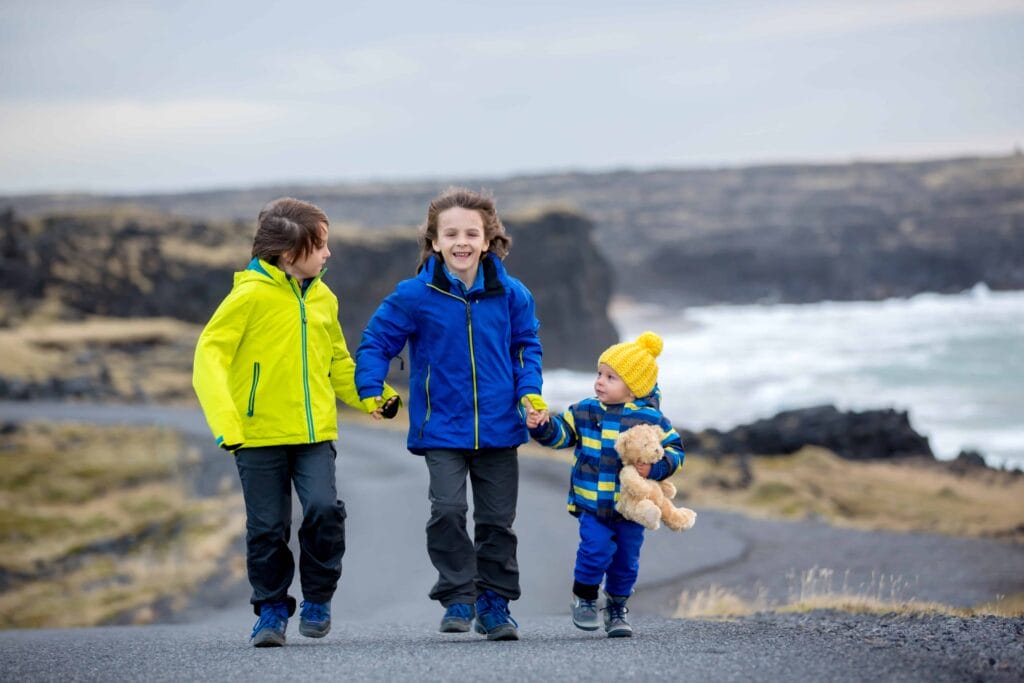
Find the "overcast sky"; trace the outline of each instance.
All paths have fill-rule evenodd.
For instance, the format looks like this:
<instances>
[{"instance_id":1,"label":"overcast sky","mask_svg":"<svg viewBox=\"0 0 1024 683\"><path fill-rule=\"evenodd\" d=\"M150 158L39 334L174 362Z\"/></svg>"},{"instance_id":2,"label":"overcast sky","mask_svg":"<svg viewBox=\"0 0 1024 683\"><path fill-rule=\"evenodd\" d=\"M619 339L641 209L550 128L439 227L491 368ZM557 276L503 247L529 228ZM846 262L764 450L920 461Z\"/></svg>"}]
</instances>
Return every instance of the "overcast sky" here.
<instances>
[{"instance_id":1,"label":"overcast sky","mask_svg":"<svg viewBox=\"0 0 1024 683\"><path fill-rule=\"evenodd\" d=\"M1008 153L1024 142L1024 0L925 0L645 2L561 1L390 3L381 0L341 2L0 0L0 194L39 191L137 192L241 186L279 182L473 177L567 170L711 166L769 162L928 158L947 155Z\"/></svg>"}]
</instances>

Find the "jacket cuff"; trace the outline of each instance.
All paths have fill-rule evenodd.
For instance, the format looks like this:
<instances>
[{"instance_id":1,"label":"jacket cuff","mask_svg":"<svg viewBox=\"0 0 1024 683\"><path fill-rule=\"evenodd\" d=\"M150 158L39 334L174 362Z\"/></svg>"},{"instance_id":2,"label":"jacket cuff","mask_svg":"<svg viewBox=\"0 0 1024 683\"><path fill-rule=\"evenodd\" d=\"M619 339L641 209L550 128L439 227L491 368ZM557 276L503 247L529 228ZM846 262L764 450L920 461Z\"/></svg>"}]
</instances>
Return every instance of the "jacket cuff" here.
<instances>
[{"instance_id":1,"label":"jacket cuff","mask_svg":"<svg viewBox=\"0 0 1024 683\"><path fill-rule=\"evenodd\" d=\"M662 459L652 465L648 478L649 479L660 481L668 478L671 474L671 465L667 457L663 457Z\"/></svg>"}]
</instances>

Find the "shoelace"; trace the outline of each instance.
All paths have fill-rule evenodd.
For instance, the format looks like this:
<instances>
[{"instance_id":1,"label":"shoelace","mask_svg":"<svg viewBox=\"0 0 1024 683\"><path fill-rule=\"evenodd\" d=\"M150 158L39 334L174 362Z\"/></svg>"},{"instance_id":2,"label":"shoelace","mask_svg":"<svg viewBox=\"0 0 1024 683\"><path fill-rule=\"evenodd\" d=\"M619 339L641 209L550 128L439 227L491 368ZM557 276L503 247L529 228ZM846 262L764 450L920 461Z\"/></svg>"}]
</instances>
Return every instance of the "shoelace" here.
<instances>
[{"instance_id":1,"label":"shoelace","mask_svg":"<svg viewBox=\"0 0 1024 683\"><path fill-rule=\"evenodd\" d=\"M286 613L285 609L272 607L262 607L260 615L253 629L251 639L262 629L268 627L276 627L279 622L287 619Z\"/></svg>"},{"instance_id":2,"label":"shoelace","mask_svg":"<svg viewBox=\"0 0 1024 683\"><path fill-rule=\"evenodd\" d=\"M317 622L322 622L328 620L328 611L323 603L315 603L302 601L301 606L301 616L305 617L308 621Z\"/></svg>"},{"instance_id":3,"label":"shoelace","mask_svg":"<svg viewBox=\"0 0 1024 683\"><path fill-rule=\"evenodd\" d=\"M473 615L473 611L470 605L461 603L454 603L449 605L446 611L447 615L463 619L471 619Z\"/></svg>"},{"instance_id":4,"label":"shoelace","mask_svg":"<svg viewBox=\"0 0 1024 683\"><path fill-rule=\"evenodd\" d=\"M629 610L624 603L608 602L605 608L608 614L610 620L624 620Z\"/></svg>"},{"instance_id":5,"label":"shoelace","mask_svg":"<svg viewBox=\"0 0 1024 683\"><path fill-rule=\"evenodd\" d=\"M488 592L482 595L486 610L492 612L498 618L498 623L505 622L510 622L518 629L518 624L514 618L510 615L507 601L495 593Z\"/></svg>"}]
</instances>

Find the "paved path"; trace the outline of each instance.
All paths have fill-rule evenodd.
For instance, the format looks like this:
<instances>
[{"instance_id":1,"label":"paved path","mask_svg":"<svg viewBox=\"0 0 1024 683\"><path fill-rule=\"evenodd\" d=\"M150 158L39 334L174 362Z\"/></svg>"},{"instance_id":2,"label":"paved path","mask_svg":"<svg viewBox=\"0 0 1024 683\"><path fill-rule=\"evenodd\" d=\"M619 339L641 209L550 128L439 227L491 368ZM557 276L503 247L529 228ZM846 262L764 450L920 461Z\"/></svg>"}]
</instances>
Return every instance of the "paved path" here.
<instances>
[{"instance_id":1,"label":"paved path","mask_svg":"<svg viewBox=\"0 0 1024 683\"><path fill-rule=\"evenodd\" d=\"M295 666L317 679L347 672L354 678L446 680L466 671L530 680L551 679L585 671L595 680L646 677L673 667L698 680L845 679L911 678L915 680L944 680L949 661L928 658L927 652L902 657L845 643L840 657L830 657L829 636L805 643L791 631L766 623L722 623L670 620L680 591L718 585L738 593L784 599L795 584L790 577L815 567L832 569L852 587L877 585L879 575L897 576L906 585L900 597L967 605L1024 590L1024 546L922 534L870 533L836 529L820 523L754 520L735 514L700 509L697 527L681 535L662 530L648 535L642 556L640 581L631 605L641 636L623 644L573 629L566 616L576 540L576 522L564 512L566 467L554 459L522 457L518 530L523 597L511 607L522 626L524 641L516 645L485 643L473 636L446 638L434 632L441 610L425 596L435 578L425 551L426 473L422 460L404 450L404 435L390 429L343 424L339 441L338 486L348 510L347 549L342 580L334 601L335 631L322 642L293 636L283 654L254 653L244 644L253 619L244 586L204 600L206 607L183 616L181 625L0 633L4 680L38 680L47 678L181 680L249 678L259 663L272 663L272 678ZM0 422L31 417L134 424L165 424L208 444L208 433L198 411L184 408L0 403ZM228 457L210 448L205 453L211 472L230 473Z\"/></svg>"}]
</instances>

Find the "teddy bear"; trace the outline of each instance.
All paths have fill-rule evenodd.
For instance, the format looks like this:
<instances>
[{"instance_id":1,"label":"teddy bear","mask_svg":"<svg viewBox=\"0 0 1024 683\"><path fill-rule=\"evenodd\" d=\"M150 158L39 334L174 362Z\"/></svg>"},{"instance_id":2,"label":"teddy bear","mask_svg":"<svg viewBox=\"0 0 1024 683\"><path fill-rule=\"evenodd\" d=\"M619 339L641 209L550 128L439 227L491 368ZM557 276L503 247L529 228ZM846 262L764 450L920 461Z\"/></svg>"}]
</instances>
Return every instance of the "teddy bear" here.
<instances>
[{"instance_id":1,"label":"teddy bear","mask_svg":"<svg viewBox=\"0 0 1024 683\"><path fill-rule=\"evenodd\" d=\"M685 531L694 525L696 514L693 510L674 506L671 502L677 492L675 486L667 481L654 481L642 477L634 465L638 463L656 464L663 456L664 450L661 443L665 433L656 425L637 425L620 433L616 440L615 447L623 464L620 474L620 496L615 508L622 516L651 530L658 529L662 520L669 529L676 531Z\"/></svg>"}]
</instances>

